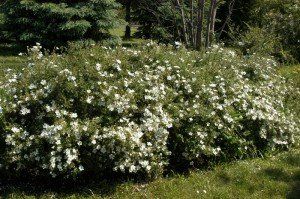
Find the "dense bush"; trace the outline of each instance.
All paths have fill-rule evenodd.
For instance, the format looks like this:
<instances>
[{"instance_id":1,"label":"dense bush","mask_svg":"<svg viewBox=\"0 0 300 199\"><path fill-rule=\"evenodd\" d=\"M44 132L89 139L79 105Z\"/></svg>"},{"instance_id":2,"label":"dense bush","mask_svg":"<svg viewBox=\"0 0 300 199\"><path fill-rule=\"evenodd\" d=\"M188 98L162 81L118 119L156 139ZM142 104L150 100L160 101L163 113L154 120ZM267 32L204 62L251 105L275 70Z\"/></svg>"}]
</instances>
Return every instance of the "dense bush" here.
<instances>
[{"instance_id":1,"label":"dense bush","mask_svg":"<svg viewBox=\"0 0 300 199\"><path fill-rule=\"evenodd\" d=\"M274 55L278 59L283 62L295 62L300 60L300 25L300 1L298 0L285 1L277 0L259 0L251 2L251 10L248 11L249 15L248 19L242 23L250 25L250 28L245 28L247 25L243 25L245 32L241 34L243 35L242 42L250 44L249 52L254 51L257 53ZM242 47L244 48L248 46L247 45ZM232 22L236 25L235 21Z\"/></svg>"},{"instance_id":2,"label":"dense bush","mask_svg":"<svg viewBox=\"0 0 300 199\"><path fill-rule=\"evenodd\" d=\"M37 41L42 42L49 47L65 45L67 41L73 41L89 39L98 40L102 40L108 38L108 30L116 25L117 19L115 10L118 6L114 0L93 0L85 1L81 0L73 1L58 1L50 0L46 1L34 0L8 0L3 7L6 18L5 23L6 37L27 45Z\"/></svg>"},{"instance_id":3,"label":"dense bush","mask_svg":"<svg viewBox=\"0 0 300 199\"><path fill-rule=\"evenodd\" d=\"M278 148L288 148L294 141L294 135L300 132L291 112L285 108L285 98L290 91L283 78L275 74L276 64L271 60L259 57L241 58L232 51L216 46L204 55L171 46L158 46L152 42L144 46L136 49L117 48L113 49L95 46L87 50L72 49L68 55L44 55L39 44L30 49L30 57L28 66L19 71L7 69L5 79L1 84L1 111L0 119L1 169L9 173L20 173L25 172L36 175L55 176L76 176L81 173L92 172L95 177L105 173L116 172L143 174L154 176L161 174L170 162L183 165L197 165L216 159L226 159L247 157Z\"/></svg>"},{"instance_id":4,"label":"dense bush","mask_svg":"<svg viewBox=\"0 0 300 199\"><path fill-rule=\"evenodd\" d=\"M241 50L244 55L249 55L258 54L262 56L274 56L279 59L285 59L283 53L282 45L280 41L280 39L275 33L271 32L267 29L263 28L255 27L248 26L248 30L243 32L240 33L242 34L235 34L234 45L236 48Z\"/></svg>"},{"instance_id":5,"label":"dense bush","mask_svg":"<svg viewBox=\"0 0 300 199\"><path fill-rule=\"evenodd\" d=\"M299 52L300 52L299 46L300 42L300 26L298 25L300 22L300 4L299 0L281 1L283 0L226 0L225 4L221 5L216 17L220 20L216 23L217 30L225 29L219 36L224 42L229 43L233 39L236 43L241 42L245 44L245 45L240 46L245 54L257 53L260 54L271 55L281 62L299 62L300 58ZM234 5L230 9L230 5ZM235 40L239 38L239 42ZM228 17L230 13L230 20Z\"/></svg>"},{"instance_id":6,"label":"dense bush","mask_svg":"<svg viewBox=\"0 0 300 199\"><path fill-rule=\"evenodd\" d=\"M300 59L300 25L299 27L300 21L300 1L298 0L285 1L275 0L269 1L271 0L264 0L262 1L258 1L256 7L254 11L254 21L258 22L260 26L265 27L269 32L274 33L278 36L281 43L283 47L283 49L287 55L283 54L287 60L289 55L295 59L299 61Z\"/></svg>"}]
</instances>

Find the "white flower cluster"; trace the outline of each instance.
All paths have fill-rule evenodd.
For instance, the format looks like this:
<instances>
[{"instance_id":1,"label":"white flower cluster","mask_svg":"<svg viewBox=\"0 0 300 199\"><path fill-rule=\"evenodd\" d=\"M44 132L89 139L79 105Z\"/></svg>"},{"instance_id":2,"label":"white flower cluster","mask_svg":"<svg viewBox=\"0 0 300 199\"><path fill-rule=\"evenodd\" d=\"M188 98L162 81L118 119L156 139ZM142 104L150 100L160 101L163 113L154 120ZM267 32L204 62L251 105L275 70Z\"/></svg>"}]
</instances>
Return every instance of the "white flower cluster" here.
<instances>
[{"instance_id":1,"label":"white flower cluster","mask_svg":"<svg viewBox=\"0 0 300 199\"><path fill-rule=\"evenodd\" d=\"M68 176L89 170L102 172L117 171L128 173L144 173L152 175L161 173L172 157L179 160L192 161L211 156L216 157L227 153L227 149L238 150L251 148L275 147L279 145L289 146L293 141L293 134L299 131L297 125L284 107L284 98L288 90L281 78L276 76L272 68L274 63L270 60L262 60L257 64L240 58L233 52L216 46L208 53L201 55L182 49L176 49L151 43L137 50L122 48L113 49L95 46L88 50L72 52L65 56L58 55L42 56L40 44L30 49L30 66L19 72L7 70L6 81L0 82L1 95L0 106L0 120L4 130L1 134L5 143L3 156L5 160L1 165L18 170L32 170L36 173L48 173L54 177L58 175Z\"/></svg>"},{"instance_id":2,"label":"white flower cluster","mask_svg":"<svg viewBox=\"0 0 300 199\"><path fill-rule=\"evenodd\" d=\"M230 69L234 75L230 80L224 78L221 74L215 78L215 84L211 84L203 87L203 91L207 95L209 102L214 109L210 117L218 117L218 122L214 123L215 127L221 130L232 132L237 131L244 139L249 141L250 138L247 138L246 132L253 131L257 131L256 139L262 139L267 142L270 146L275 147L275 145L288 145L294 142L293 133L300 131L294 119L293 115L284 108L284 100L290 90L288 86L286 86L284 80L275 74L273 70L270 66L263 66L266 68L254 67L252 73L257 74L253 83L247 72L232 66ZM257 78L261 78L258 82ZM251 140L254 142L258 140Z\"/></svg>"}]
</instances>

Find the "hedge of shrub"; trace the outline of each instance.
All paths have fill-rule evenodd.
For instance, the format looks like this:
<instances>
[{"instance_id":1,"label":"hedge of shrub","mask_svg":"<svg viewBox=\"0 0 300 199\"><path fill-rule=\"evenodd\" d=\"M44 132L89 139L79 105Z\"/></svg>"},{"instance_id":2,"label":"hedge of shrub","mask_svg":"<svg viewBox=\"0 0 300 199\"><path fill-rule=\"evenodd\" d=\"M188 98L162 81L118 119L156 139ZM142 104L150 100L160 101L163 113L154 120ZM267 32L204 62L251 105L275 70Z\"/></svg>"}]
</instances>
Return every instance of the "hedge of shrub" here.
<instances>
[{"instance_id":1,"label":"hedge of shrub","mask_svg":"<svg viewBox=\"0 0 300 199\"><path fill-rule=\"evenodd\" d=\"M73 48L65 55L42 53L40 44L29 49L29 61L27 66L21 70L6 69L6 75L0 85L0 154L1 170L13 175L26 172L32 175L67 178L90 172L95 176L117 172L154 177L159 176L171 164L197 167L217 159L228 160L255 156L272 150L289 148L294 142L294 137L300 130L292 112L284 107L288 96L293 91L276 72L276 63L270 59L259 57L240 57L234 52L215 45L209 52L202 54L177 47L157 45L151 42L135 49L128 49L120 47L112 48L92 46L88 49Z\"/></svg>"}]
</instances>

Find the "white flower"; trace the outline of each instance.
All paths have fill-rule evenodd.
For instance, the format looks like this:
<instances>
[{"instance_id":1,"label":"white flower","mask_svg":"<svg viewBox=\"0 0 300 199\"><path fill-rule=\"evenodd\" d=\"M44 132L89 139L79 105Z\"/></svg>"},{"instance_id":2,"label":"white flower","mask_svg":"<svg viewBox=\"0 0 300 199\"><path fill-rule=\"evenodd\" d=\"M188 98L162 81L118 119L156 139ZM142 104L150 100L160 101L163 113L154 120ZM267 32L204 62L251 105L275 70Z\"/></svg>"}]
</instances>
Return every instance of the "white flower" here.
<instances>
[{"instance_id":1,"label":"white flower","mask_svg":"<svg viewBox=\"0 0 300 199\"><path fill-rule=\"evenodd\" d=\"M80 171L84 171L84 167L81 165L80 164L79 169Z\"/></svg>"},{"instance_id":2,"label":"white flower","mask_svg":"<svg viewBox=\"0 0 300 199\"><path fill-rule=\"evenodd\" d=\"M136 167L137 166L131 165L129 169L130 174L131 173L136 172Z\"/></svg>"},{"instance_id":3,"label":"white flower","mask_svg":"<svg viewBox=\"0 0 300 199\"><path fill-rule=\"evenodd\" d=\"M73 118L77 118L78 117L77 113L73 113L69 115L71 116L69 117Z\"/></svg>"},{"instance_id":4,"label":"white flower","mask_svg":"<svg viewBox=\"0 0 300 199\"><path fill-rule=\"evenodd\" d=\"M87 103L90 104L93 102L91 101L95 98L93 96L89 96L86 100Z\"/></svg>"},{"instance_id":5,"label":"white flower","mask_svg":"<svg viewBox=\"0 0 300 199\"><path fill-rule=\"evenodd\" d=\"M46 80L43 80L39 83L41 83L41 85L45 86L47 82Z\"/></svg>"},{"instance_id":6,"label":"white flower","mask_svg":"<svg viewBox=\"0 0 300 199\"><path fill-rule=\"evenodd\" d=\"M244 46L244 42L238 42L239 47L240 46Z\"/></svg>"},{"instance_id":7,"label":"white flower","mask_svg":"<svg viewBox=\"0 0 300 199\"><path fill-rule=\"evenodd\" d=\"M26 115L30 113L31 112L30 109L25 108L27 107L22 107L21 112L20 110L21 114L22 115Z\"/></svg>"},{"instance_id":8,"label":"white flower","mask_svg":"<svg viewBox=\"0 0 300 199\"><path fill-rule=\"evenodd\" d=\"M11 131L15 133L19 133L20 131L20 129L16 127L12 127Z\"/></svg>"},{"instance_id":9,"label":"white flower","mask_svg":"<svg viewBox=\"0 0 300 199\"><path fill-rule=\"evenodd\" d=\"M102 65L98 63L96 65L96 70L99 71L101 70Z\"/></svg>"},{"instance_id":10,"label":"white flower","mask_svg":"<svg viewBox=\"0 0 300 199\"><path fill-rule=\"evenodd\" d=\"M179 47L183 44L177 41L174 42L176 43L174 43L176 47Z\"/></svg>"},{"instance_id":11,"label":"white flower","mask_svg":"<svg viewBox=\"0 0 300 199\"><path fill-rule=\"evenodd\" d=\"M83 131L87 131L88 129L88 127L87 126L83 126L82 130L83 128Z\"/></svg>"},{"instance_id":12,"label":"white flower","mask_svg":"<svg viewBox=\"0 0 300 199\"><path fill-rule=\"evenodd\" d=\"M60 118L61 116L61 114L59 110L56 110L55 113L57 118Z\"/></svg>"},{"instance_id":13,"label":"white flower","mask_svg":"<svg viewBox=\"0 0 300 199\"><path fill-rule=\"evenodd\" d=\"M30 84L29 89L31 90L36 88L37 87L33 84Z\"/></svg>"}]
</instances>

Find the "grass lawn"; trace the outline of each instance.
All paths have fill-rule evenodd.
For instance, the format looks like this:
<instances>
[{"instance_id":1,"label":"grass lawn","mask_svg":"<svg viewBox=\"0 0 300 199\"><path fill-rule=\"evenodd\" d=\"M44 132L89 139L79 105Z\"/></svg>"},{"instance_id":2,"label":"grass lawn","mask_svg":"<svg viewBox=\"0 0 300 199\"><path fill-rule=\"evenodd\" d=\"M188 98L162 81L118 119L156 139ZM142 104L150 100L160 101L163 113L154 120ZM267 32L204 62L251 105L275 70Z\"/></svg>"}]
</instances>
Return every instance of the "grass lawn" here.
<instances>
[{"instance_id":1,"label":"grass lawn","mask_svg":"<svg viewBox=\"0 0 300 199\"><path fill-rule=\"evenodd\" d=\"M125 47L130 47L135 46L139 44L145 40L139 38L135 38L134 35L138 30L138 27L136 26L132 26L131 29L131 34L132 38L128 39L126 39L124 38L125 30L126 25L125 24L121 25L121 26L110 30L110 34L116 36L121 37L122 39L122 45Z\"/></svg>"},{"instance_id":2,"label":"grass lawn","mask_svg":"<svg viewBox=\"0 0 300 199\"><path fill-rule=\"evenodd\" d=\"M279 72L281 72L279 73L288 79L288 80L292 80L293 83L295 87L300 88L300 76L299 78L300 72L300 65L293 65L295 66L290 66L282 67Z\"/></svg>"},{"instance_id":3,"label":"grass lawn","mask_svg":"<svg viewBox=\"0 0 300 199\"><path fill-rule=\"evenodd\" d=\"M19 52L19 50L12 46L4 45L0 45L0 81L3 76L5 72L4 69L9 68L21 68L25 58L20 56L18 56Z\"/></svg>"},{"instance_id":4,"label":"grass lawn","mask_svg":"<svg viewBox=\"0 0 300 199\"><path fill-rule=\"evenodd\" d=\"M0 178L0 198L223 198L295 198L299 198L300 194L300 147L298 145L290 151L267 157L247 160L238 161L231 163L219 165L209 170L203 170L193 171L187 175L181 175L177 174L148 183L120 182L111 182L107 181L69 188L56 188L55 190L34 185L26 184L1 184L1 175ZM0 81L3 74L3 68L14 67L22 65L23 59L17 56L17 53L8 47L2 47L0 50ZM300 66L295 66L291 67L284 67L278 72L288 78L293 80L295 86L300 88ZM296 104L295 110L299 110L299 104Z\"/></svg>"},{"instance_id":5,"label":"grass lawn","mask_svg":"<svg viewBox=\"0 0 300 199\"><path fill-rule=\"evenodd\" d=\"M44 189L41 187L34 187L30 185L14 186L5 186L0 189L3 198L223 198L273 198L299 198L300 192L300 148L274 156L258 159L239 161L214 167L211 171L194 171L187 175L175 175L169 178L159 179L149 183L144 184L128 182L115 184L108 182L96 183L80 187L58 190Z\"/></svg>"},{"instance_id":6,"label":"grass lawn","mask_svg":"<svg viewBox=\"0 0 300 199\"><path fill-rule=\"evenodd\" d=\"M293 65L295 66L290 66L282 67L279 72L279 73L287 79L294 87L298 89L298 91L295 91L294 95L290 97L294 99L293 100L292 99L290 104L289 102L289 107L294 110L294 111L298 117L299 121L300 119L300 103L299 105L300 99L300 65Z\"/></svg>"}]
</instances>

